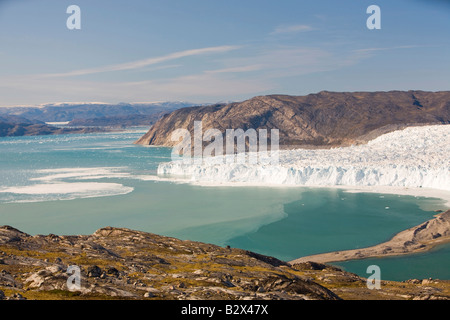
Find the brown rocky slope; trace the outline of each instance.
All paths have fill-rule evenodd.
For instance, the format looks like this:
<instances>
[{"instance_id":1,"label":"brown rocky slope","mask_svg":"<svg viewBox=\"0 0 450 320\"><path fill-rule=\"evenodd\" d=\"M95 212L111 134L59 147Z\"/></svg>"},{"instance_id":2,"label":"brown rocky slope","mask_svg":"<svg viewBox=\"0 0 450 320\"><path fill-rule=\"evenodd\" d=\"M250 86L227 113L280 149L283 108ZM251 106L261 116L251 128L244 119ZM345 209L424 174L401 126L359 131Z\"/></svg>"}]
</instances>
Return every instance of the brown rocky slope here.
<instances>
[{"instance_id":1,"label":"brown rocky slope","mask_svg":"<svg viewBox=\"0 0 450 320\"><path fill-rule=\"evenodd\" d=\"M193 132L193 121L203 121L203 130L214 128L223 132L227 129L280 129L280 145L285 147L298 146L315 146L324 147L353 144L367 141L379 135L411 125L426 124L450 124L450 92L399 91L381 92L362 92L346 93L328 92L324 91L317 94L312 94L305 96L293 96L281 95L259 96L243 102L224 105L185 108L177 110L167 115L160 120L141 138L135 143L145 145L173 146L178 143L171 141L171 133L177 129L187 129Z\"/></svg>"}]
</instances>

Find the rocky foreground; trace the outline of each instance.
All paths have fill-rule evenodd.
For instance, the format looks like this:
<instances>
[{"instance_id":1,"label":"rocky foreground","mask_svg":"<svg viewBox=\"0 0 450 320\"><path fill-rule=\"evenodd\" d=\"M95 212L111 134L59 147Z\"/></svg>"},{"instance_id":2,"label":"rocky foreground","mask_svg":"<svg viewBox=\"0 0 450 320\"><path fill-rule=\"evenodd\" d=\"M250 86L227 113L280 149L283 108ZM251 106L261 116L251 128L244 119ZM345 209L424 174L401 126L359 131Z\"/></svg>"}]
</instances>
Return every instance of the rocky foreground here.
<instances>
[{"instance_id":1,"label":"rocky foreground","mask_svg":"<svg viewBox=\"0 0 450 320\"><path fill-rule=\"evenodd\" d=\"M185 241L143 232L109 227L98 230L93 235L73 236L41 235L31 236L9 226L2 226L0 230L0 299L135 299L194 300L198 299L251 300L312 300L369 299L428 299L445 300L450 299L450 281L432 280L411 280L403 282L382 281L382 290L368 290L365 279L331 266L310 262L292 264L244 250L190 241ZM69 291L67 285L67 268L73 264L81 268L81 288L77 291Z\"/></svg>"}]
</instances>

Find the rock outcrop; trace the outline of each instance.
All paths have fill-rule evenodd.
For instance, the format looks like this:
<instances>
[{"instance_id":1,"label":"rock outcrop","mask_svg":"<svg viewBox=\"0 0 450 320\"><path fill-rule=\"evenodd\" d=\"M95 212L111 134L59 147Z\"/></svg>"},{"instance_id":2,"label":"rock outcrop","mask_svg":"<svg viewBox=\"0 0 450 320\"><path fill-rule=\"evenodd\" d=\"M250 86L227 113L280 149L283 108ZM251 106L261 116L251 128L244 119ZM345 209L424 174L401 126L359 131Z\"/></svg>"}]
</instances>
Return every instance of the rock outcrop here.
<instances>
[{"instance_id":1,"label":"rock outcrop","mask_svg":"<svg viewBox=\"0 0 450 320\"><path fill-rule=\"evenodd\" d=\"M402 283L382 281L383 289L378 291L368 290L365 279L332 266L311 262L299 263L292 265L280 260L244 250L191 241L186 241L128 229L107 227L96 231L93 235L73 236L44 235L31 236L11 227L3 226L0 230L0 300L39 299L103 299L226 300L306 300L375 299L450 299L450 285L449 281L429 280L424 281L414 280ZM77 266L81 272L80 287L69 290L67 283L71 266Z\"/></svg>"},{"instance_id":2,"label":"rock outcrop","mask_svg":"<svg viewBox=\"0 0 450 320\"><path fill-rule=\"evenodd\" d=\"M107 227L99 230L89 236L31 236L11 227L0 227L0 250L1 264L0 288L5 292L12 289L24 296L39 297L58 295L65 297L109 297L141 299L146 298L173 299L328 299L334 300L339 299L337 295L308 278L299 276L287 263L273 258L238 249L224 248L209 244L180 240L132 230ZM70 265L80 266L81 274L81 289L76 292L69 292L67 285L68 275L66 271Z\"/></svg>"}]
</instances>

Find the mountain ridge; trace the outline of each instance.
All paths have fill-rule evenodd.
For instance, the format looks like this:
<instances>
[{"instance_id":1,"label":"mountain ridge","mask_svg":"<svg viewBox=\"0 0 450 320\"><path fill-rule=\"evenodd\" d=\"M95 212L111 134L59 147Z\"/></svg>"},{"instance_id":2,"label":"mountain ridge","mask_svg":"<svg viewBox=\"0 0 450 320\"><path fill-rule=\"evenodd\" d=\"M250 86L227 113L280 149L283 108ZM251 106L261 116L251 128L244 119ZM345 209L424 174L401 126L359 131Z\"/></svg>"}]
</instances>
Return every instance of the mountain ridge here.
<instances>
[{"instance_id":1,"label":"mountain ridge","mask_svg":"<svg viewBox=\"0 0 450 320\"><path fill-rule=\"evenodd\" d=\"M112 104L98 103L89 103L63 103L47 104L43 106L27 107L8 107L0 108L0 137L13 136L50 135L56 134L81 133L101 132L123 128L137 126L148 126L152 125L165 114L179 108L193 105L192 103L182 102L127 103ZM57 122L69 122L68 127L60 128L50 124Z\"/></svg>"},{"instance_id":2,"label":"mountain ridge","mask_svg":"<svg viewBox=\"0 0 450 320\"><path fill-rule=\"evenodd\" d=\"M185 102L163 102L141 103L120 103L116 104L100 103L90 103L85 102L81 103L65 103L47 104L43 106L9 107L4 107L0 108L0 115L16 115L31 120L35 120L45 122L64 122L76 120L84 120L97 118L135 115L152 115L164 112L170 112L182 107L191 106L196 104Z\"/></svg>"},{"instance_id":3,"label":"mountain ridge","mask_svg":"<svg viewBox=\"0 0 450 320\"><path fill-rule=\"evenodd\" d=\"M160 119L148 132L134 143L145 145L173 146L178 143L170 140L171 134L175 129L188 129L192 134L194 121L202 121L204 131L213 127L223 132L227 129L269 129L280 129L280 146L285 147L327 147L342 146L367 142L367 137L388 132L410 125L441 124L450 124L450 91L429 92L425 91L352 92L339 92L321 91L321 92L304 96L276 95L258 96L242 102L185 108L178 109Z\"/></svg>"}]
</instances>

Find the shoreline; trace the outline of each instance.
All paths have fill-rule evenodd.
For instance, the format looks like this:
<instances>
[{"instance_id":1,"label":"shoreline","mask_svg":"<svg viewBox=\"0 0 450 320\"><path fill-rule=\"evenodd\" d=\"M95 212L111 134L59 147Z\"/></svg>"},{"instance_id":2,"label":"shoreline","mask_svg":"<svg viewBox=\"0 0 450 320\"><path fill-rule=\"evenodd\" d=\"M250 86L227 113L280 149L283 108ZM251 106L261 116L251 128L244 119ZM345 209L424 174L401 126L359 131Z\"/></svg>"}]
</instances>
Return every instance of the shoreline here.
<instances>
[{"instance_id":1,"label":"shoreline","mask_svg":"<svg viewBox=\"0 0 450 320\"><path fill-rule=\"evenodd\" d=\"M433 218L419 225L400 232L389 240L374 246L359 249L345 250L307 256L289 261L290 265L311 261L319 263L325 263L340 262L352 260L360 260L370 258L381 258L406 255L427 252L439 245L450 242L450 210L436 215Z\"/></svg>"}]
</instances>

